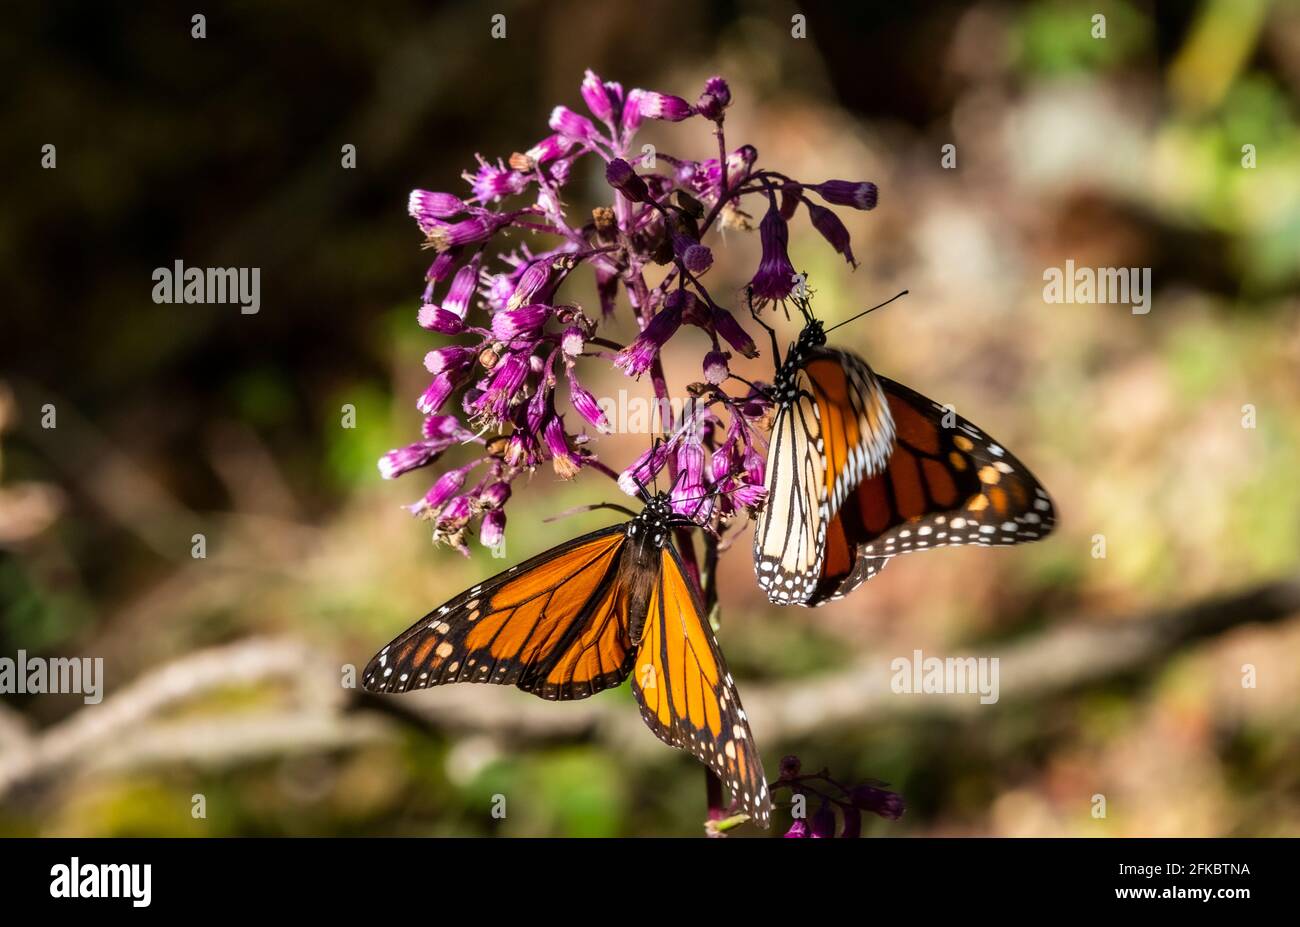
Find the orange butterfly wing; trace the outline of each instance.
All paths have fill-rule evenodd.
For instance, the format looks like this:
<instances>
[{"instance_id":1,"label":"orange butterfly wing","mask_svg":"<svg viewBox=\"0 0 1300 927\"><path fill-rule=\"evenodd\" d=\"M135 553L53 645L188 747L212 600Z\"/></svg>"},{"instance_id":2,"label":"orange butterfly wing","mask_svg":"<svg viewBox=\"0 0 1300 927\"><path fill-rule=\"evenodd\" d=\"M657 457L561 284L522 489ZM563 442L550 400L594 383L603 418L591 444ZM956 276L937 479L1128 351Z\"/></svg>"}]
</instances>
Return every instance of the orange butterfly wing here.
<instances>
[{"instance_id":1,"label":"orange butterfly wing","mask_svg":"<svg viewBox=\"0 0 1300 927\"><path fill-rule=\"evenodd\" d=\"M622 524L597 531L550 550L481 583L427 614L372 658L363 673L363 686L370 691L393 693L457 682L513 685L547 699L579 699L623 682L635 656L628 634L626 591L619 568L626 539Z\"/></svg>"},{"instance_id":2,"label":"orange butterfly wing","mask_svg":"<svg viewBox=\"0 0 1300 927\"><path fill-rule=\"evenodd\" d=\"M771 803L760 758L734 683L675 551L669 546L661 550L661 572L651 593L649 611L635 666L632 685L646 723L664 743L691 752L725 783L746 812L763 827L769 826Z\"/></svg>"},{"instance_id":3,"label":"orange butterfly wing","mask_svg":"<svg viewBox=\"0 0 1300 927\"><path fill-rule=\"evenodd\" d=\"M823 455L829 515L835 515L847 497L864 477L880 472L885 465L893 445L894 427L888 402L880 380L865 362L852 353L822 347L803 369L814 396L821 429L821 450Z\"/></svg>"},{"instance_id":4,"label":"orange butterfly wing","mask_svg":"<svg viewBox=\"0 0 1300 927\"><path fill-rule=\"evenodd\" d=\"M1052 501L1037 479L1017 458L969 422L899 383L880 377L894 424L895 440L885 470L862 481L829 524L821 580L804 605L819 605L847 594L880 571L893 555L948 545L1004 546L1036 540L1050 533L1056 520ZM951 414L952 427L945 427L944 418Z\"/></svg>"}]
</instances>

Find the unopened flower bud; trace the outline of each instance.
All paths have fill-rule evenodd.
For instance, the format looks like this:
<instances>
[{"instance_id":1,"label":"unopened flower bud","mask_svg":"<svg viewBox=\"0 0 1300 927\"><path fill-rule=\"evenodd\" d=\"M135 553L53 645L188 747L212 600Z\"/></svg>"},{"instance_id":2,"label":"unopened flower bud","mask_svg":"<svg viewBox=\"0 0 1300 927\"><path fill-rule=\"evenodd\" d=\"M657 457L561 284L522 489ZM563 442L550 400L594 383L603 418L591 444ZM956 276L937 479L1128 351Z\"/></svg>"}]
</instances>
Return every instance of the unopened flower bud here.
<instances>
[{"instance_id":1,"label":"unopened flower bud","mask_svg":"<svg viewBox=\"0 0 1300 927\"><path fill-rule=\"evenodd\" d=\"M628 162L620 158L613 158L606 167L606 179L609 184L633 202L646 202L649 198L649 192L644 180L638 176Z\"/></svg>"}]
</instances>

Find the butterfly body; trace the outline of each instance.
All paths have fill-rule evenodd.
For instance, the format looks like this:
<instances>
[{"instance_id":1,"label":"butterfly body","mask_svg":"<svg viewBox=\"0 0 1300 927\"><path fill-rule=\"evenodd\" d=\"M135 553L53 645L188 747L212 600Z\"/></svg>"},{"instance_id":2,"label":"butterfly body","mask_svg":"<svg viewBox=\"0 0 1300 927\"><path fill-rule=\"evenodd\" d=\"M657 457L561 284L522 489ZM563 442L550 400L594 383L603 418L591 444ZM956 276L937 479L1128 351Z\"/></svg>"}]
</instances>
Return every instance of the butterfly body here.
<instances>
[{"instance_id":1,"label":"butterfly body","mask_svg":"<svg viewBox=\"0 0 1300 927\"><path fill-rule=\"evenodd\" d=\"M672 529L672 511L666 501L657 497L651 499L639 514L628 522L624 529L627 540L622 555L625 560L619 571L625 575L643 577L652 575L656 570L655 562L670 542ZM653 584L648 582L633 582L629 590L627 643L629 647L639 647L644 638L649 611Z\"/></svg>"},{"instance_id":2,"label":"butterfly body","mask_svg":"<svg viewBox=\"0 0 1300 927\"><path fill-rule=\"evenodd\" d=\"M692 753L722 779L745 810L764 827L770 818L770 797L748 721L698 597L672 541L673 530L685 521L672 513L667 494L645 498L645 507L629 521L580 536L480 583L427 614L381 650L363 671L363 687L376 692L398 692L457 682L512 685L547 700L581 699L621 683L629 677L645 723L661 741Z\"/></svg>"},{"instance_id":3,"label":"butterfly body","mask_svg":"<svg viewBox=\"0 0 1300 927\"><path fill-rule=\"evenodd\" d=\"M777 370L770 395L776 407L765 477L768 499L756 522L754 544L756 575L772 603L817 606L841 597L878 573L893 555L954 544L1001 546L1035 540L1051 532L1056 517L1050 497L1029 470L1011 453L954 411L876 373L856 354L827 347L823 324L806 312L806 325Z\"/></svg>"}]
</instances>

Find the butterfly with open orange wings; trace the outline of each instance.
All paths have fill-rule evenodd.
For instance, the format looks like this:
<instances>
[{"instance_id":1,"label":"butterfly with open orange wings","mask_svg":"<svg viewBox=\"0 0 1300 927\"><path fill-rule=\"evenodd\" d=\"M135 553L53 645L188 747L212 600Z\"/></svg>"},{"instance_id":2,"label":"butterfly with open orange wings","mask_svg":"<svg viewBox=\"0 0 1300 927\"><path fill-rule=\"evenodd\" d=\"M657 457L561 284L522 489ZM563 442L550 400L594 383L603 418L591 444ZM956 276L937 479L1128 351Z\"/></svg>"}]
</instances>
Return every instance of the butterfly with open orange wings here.
<instances>
[{"instance_id":1,"label":"butterfly with open orange wings","mask_svg":"<svg viewBox=\"0 0 1300 927\"><path fill-rule=\"evenodd\" d=\"M826 347L826 329L800 300L806 324L782 363L774 331L767 326L778 371L770 393L776 405L765 475L767 501L755 524L754 561L759 583L773 603L817 606L844 596L875 575L897 554L951 545L1003 546L1045 538L1056 522L1052 500L1036 478L1013 454L965 419L903 385L875 374L865 361L851 353Z\"/></svg>"},{"instance_id":2,"label":"butterfly with open orange wings","mask_svg":"<svg viewBox=\"0 0 1300 927\"><path fill-rule=\"evenodd\" d=\"M457 682L511 685L549 700L580 699L620 684L629 676L645 722L663 742L694 754L727 785L745 812L766 828L772 807L758 752L732 679L671 536L674 529L696 523L672 512L667 493L643 494L644 508L625 523L604 528L569 541L478 584L427 614L386 646L366 666L362 683L368 691L393 693Z\"/></svg>"}]
</instances>

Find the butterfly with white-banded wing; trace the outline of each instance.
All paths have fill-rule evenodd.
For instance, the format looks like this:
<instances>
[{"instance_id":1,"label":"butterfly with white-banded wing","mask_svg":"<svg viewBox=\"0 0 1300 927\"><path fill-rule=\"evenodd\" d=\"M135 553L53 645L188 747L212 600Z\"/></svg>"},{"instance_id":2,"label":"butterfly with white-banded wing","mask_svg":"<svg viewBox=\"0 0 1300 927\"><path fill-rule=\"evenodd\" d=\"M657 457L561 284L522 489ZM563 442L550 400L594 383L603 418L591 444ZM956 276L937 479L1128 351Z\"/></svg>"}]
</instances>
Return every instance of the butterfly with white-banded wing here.
<instances>
[{"instance_id":1,"label":"butterfly with white-banded wing","mask_svg":"<svg viewBox=\"0 0 1300 927\"><path fill-rule=\"evenodd\" d=\"M827 347L827 331L803 299L796 301L806 321L800 335L781 361L775 333L768 325L777 371L769 394L776 405L765 472L766 502L755 522L754 559L758 582L773 603L817 606L844 596L878 573L893 555L951 545L1003 546L1039 540L1055 527L1055 511L1050 496L1030 471L1008 450L957 413L888 378L877 375L864 360L850 352Z\"/></svg>"}]
</instances>

